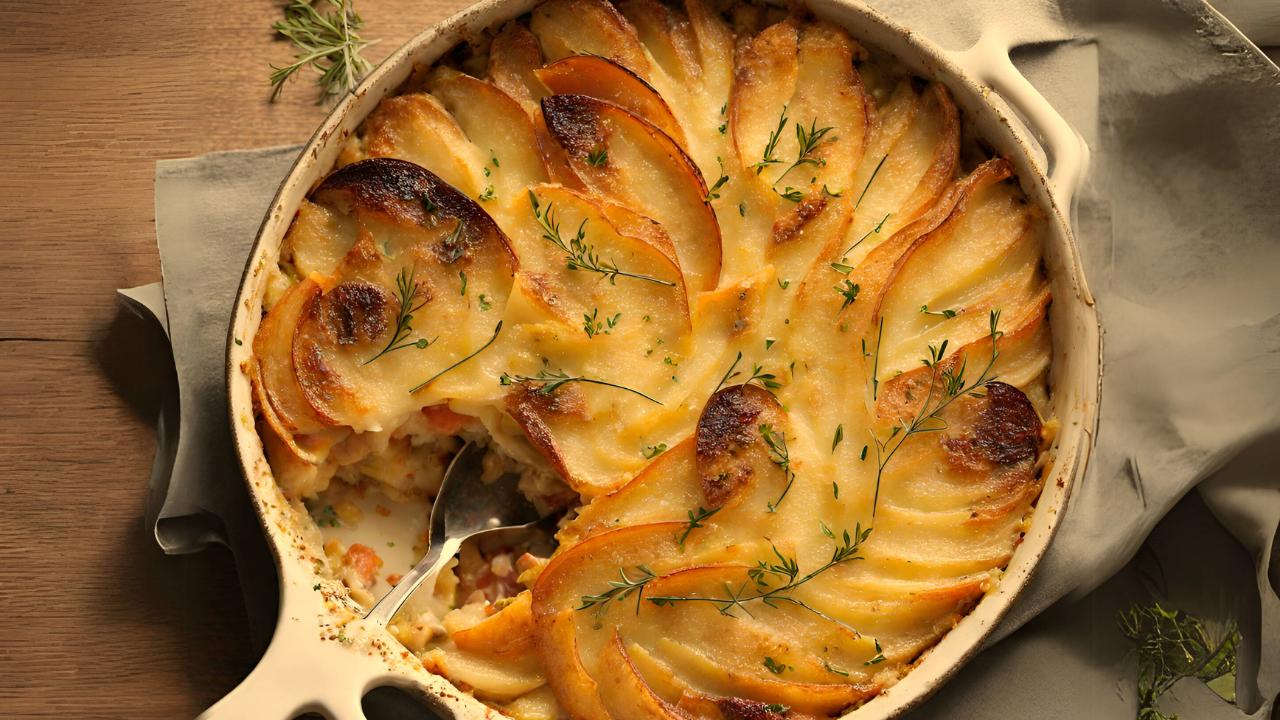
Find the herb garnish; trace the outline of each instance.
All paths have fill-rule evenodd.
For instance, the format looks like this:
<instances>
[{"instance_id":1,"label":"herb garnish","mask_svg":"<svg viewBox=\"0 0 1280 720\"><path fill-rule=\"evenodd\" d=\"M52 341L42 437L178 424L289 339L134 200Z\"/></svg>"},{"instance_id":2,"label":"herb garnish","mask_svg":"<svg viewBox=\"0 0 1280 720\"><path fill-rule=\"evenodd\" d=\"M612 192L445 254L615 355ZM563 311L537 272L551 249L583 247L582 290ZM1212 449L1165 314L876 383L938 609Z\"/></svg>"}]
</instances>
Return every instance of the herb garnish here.
<instances>
[{"instance_id":1,"label":"herb garnish","mask_svg":"<svg viewBox=\"0 0 1280 720\"><path fill-rule=\"evenodd\" d=\"M755 169L757 176L769 165L782 163L782 161L773 156L777 145L788 120L787 111L787 107L784 103L780 117L778 126L776 130L771 131L763 153L762 160L749 166Z\"/></svg>"},{"instance_id":2,"label":"herb garnish","mask_svg":"<svg viewBox=\"0 0 1280 720\"><path fill-rule=\"evenodd\" d=\"M465 363L479 354L489 347L497 339L502 327L503 323L500 319L496 325L492 337L478 349L437 373L430 378L409 390L410 394L414 393L432 383L440 377Z\"/></svg>"},{"instance_id":3,"label":"herb garnish","mask_svg":"<svg viewBox=\"0 0 1280 720\"><path fill-rule=\"evenodd\" d=\"M504 372L499 379L500 385L507 386L515 384L542 384L534 392L542 394L550 394L562 386L574 382L586 383L616 388L639 396L656 404L663 405L660 401L642 392L629 387L598 379L577 375L569 375L562 370L553 372L543 367L536 376L512 375Z\"/></svg>"},{"instance_id":4,"label":"herb garnish","mask_svg":"<svg viewBox=\"0 0 1280 720\"><path fill-rule=\"evenodd\" d=\"M842 312L848 307L855 302L860 291L859 285L846 278L832 288L844 299L837 313L838 314Z\"/></svg>"},{"instance_id":5,"label":"herb garnish","mask_svg":"<svg viewBox=\"0 0 1280 720\"><path fill-rule=\"evenodd\" d=\"M716 182L710 187L704 199L708 203L721 197L719 190L730 180L728 175L724 173L723 163L720 157L716 157L720 167L720 175Z\"/></svg>"},{"instance_id":6,"label":"herb garnish","mask_svg":"<svg viewBox=\"0 0 1280 720\"><path fill-rule=\"evenodd\" d=\"M816 119L815 117L807 131L801 123L795 123L795 130L799 148L797 159L775 179L774 185L793 170L804 165L822 166L826 163L825 159L812 157L812 154L819 146L836 141L838 137L827 137L834 128L829 126L820 129L816 127Z\"/></svg>"},{"instance_id":7,"label":"herb garnish","mask_svg":"<svg viewBox=\"0 0 1280 720\"><path fill-rule=\"evenodd\" d=\"M665 452L668 448L667 443L657 443L659 444L645 446L641 454L647 459L652 459Z\"/></svg>"},{"instance_id":8,"label":"herb garnish","mask_svg":"<svg viewBox=\"0 0 1280 720\"><path fill-rule=\"evenodd\" d=\"M610 334L620 320L621 313L617 313L611 318L606 317L603 323L597 320L598 308L593 308L590 314L584 314L583 328L588 337L591 338L598 334Z\"/></svg>"},{"instance_id":9,"label":"herb garnish","mask_svg":"<svg viewBox=\"0 0 1280 720\"><path fill-rule=\"evenodd\" d=\"M887 213L874 228L866 233L845 250L842 256L847 256L851 251L857 247L864 241L873 234L879 234L892 213Z\"/></svg>"},{"instance_id":10,"label":"herb garnish","mask_svg":"<svg viewBox=\"0 0 1280 720\"><path fill-rule=\"evenodd\" d=\"M947 319L955 318L959 312L953 309L945 309L937 311L930 311L927 305L922 305L920 308L920 314L938 316Z\"/></svg>"},{"instance_id":11,"label":"herb garnish","mask_svg":"<svg viewBox=\"0 0 1280 720\"><path fill-rule=\"evenodd\" d=\"M423 338L409 342L403 342L413 331L411 324L413 320L413 313L425 305L426 301L413 305L421 284L414 279L417 268L411 266L402 269L397 275L396 282L399 307L397 314L395 330L386 346L374 356L362 362L361 365L366 365L391 352L411 347L422 349L429 347L437 338L429 339Z\"/></svg>"},{"instance_id":12,"label":"herb garnish","mask_svg":"<svg viewBox=\"0 0 1280 720\"><path fill-rule=\"evenodd\" d=\"M477 199L482 202L493 201L496 197L494 185L490 184L485 189L482 194Z\"/></svg>"},{"instance_id":13,"label":"herb garnish","mask_svg":"<svg viewBox=\"0 0 1280 720\"><path fill-rule=\"evenodd\" d=\"M971 395L995 379L991 372L999 355L996 342L1003 334L998 328L1000 310L994 310L990 312L989 335L991 342L991 353L988 363L977 378L971 382L966 381L967 356L957 369L942 368L948 342L944 340L939 346L929 345L930 357L921 361L931 372L929 390L915 417L908 423L901 420L892 427L888 438L882 441L873 434L872 438L875 446L878 465L873 499L872 518L876 512L881 482L885 468L896 453L909 438L919 433L938 432L946 429L947 425L939 416L957 397ZM878 366L879 341L877 347L877 364Z\"/></svg>"},{"instance_id":14,"label":"herb garnish","mask_svg":"<svg viewBox=\"0 0 1280 720\"><path fill-rule=\"evenodd\" d=\"M684 549L686 539L694 529L703 528L702 521L706 520L719 512L720 508L709 509L699 506L696 511L692 510L688 511L688 522L677 541L681 550Z\"/></svg>"},{"instance_id":15,"label":"herb garnish","mask_svg":"<svg viewBox=\"0 0 1280 720\"><path fill-rule=\"evenodd\" d=\"M763 661L763 666L772 673L776 675L780 674L788 670L794 670L794 667L777 661L773 657L766 656Z\"/></svg>"},{"instance_id":16,"label":"herb garnish","mask_svg":"<svg viewBox=\"0 0 1280 720\"><path fill-rule=\"evenodd\" d=\"M320 74L316 83L319 87L318 103L353 89L363 75L371 69L371 65L360 53L365 49L378 41L364 41L357 32L362 29L364 22L355 10L351 0L326 0L333 10L324 14L308 0L293 0L284 9L284 20L273 23L272 30L292 42L297 49L293 63L279 67L273 65L270 80L272 87L271 101L275 101L281 94L288 79L301 69L310 67Z\"/></svg>"},{"instance_id":17,"label":"herb garnish","mask_svg":"<svg viewBox=\"0 0 1280 720\"><path fill-rule=\"evenodd\" d=\"M770 461L785 472L786 484L778 499L767 504L769 513L774 513L787 495L795 480L796 476L791 466L791 460L786 442L786 436L784 432L776 432L769 424L761 424L758 429L769 450Z\"/></svg>"},{"instance_id":18,"label":"herb garnish","mask_svg":"<svg viewBox=\"0 0 1280 720\"><path fill-rule=\"evenodd\" d=\"M873 640L875 644L874 646L877 654L870 659L864 662L864 666L871 666L885 661L886 657L884 656L882 647L878 639Z\"/></svg>"},{"instance_id":19,"label":"herb garnish","mask_svg":"<svg viewBox=\"0 0 1280 720\"><path fill-rule=\"evenodd\" d=\"M533 192L529 190L529 199L535 217L543 232L543 238L565 253L566 267L571 270L582 269L602 274L612 283L616 283L616 278L620 276L654 283L675 288L675 283L647 275L631 273L620 270L613 261L602 262L596 254L593 246L585 241L585 227L587 220L583 220L573 237L567 243L562 237L559 224L555 217L553 204L549 204L542 211L538 198Z\"/></svg>"},{"instance_id":20,"label":"herb garnish","mask_svg":"<svg viewBox=\"0 0 1280 720\"><path fill-rule=\"evenodd\" d=\"M575 610L582 610L594 608L594 614L598 621L607 611L612 602L626 600L631 594L636 594L636 611L638 615L644 586L656 578L656 574L645 565L639 565L634 568L635 578L629 577L625 568L619 570L620 580L609 581L610 589L597 595L585 595L580 597L580 604Z\"/></svg>"},{"instance_id":21,"label":"herb garnish","mask_svg":"<svg viewBox=\"0 0 1280 720\"><path fill-rule=\"evenodd\" d=\"M1194 677L1204 682L1221 695L1212 683L1222 678L1234 679L1236 668L1236 650L1241 638L1238 626L1234 621L1228 623L1218 639L1211 636L1202 620L1185 612L1166 608L1158 600L1149 606L1134 605L1128 611L1119 613L1117 620L1122 633L1136 645L1138 669L1138 720L1176 720L1176 716L1161 712L1156 706L1159 698L1184 677Z\"/></svg>"},{"instance_id":22,"label":"herb garnish","mask_svg":"<svg viewBox=\"0 0 1280 720\"><path fill-rule=\"evenodd\" d=\"M860 205L879 172L884 163L887 159L887 153L880 160L877 164L855 203L854 209L856 210Z\"/></svg>"},{"instance_id":23,"label":"herb garnish","mask_svg":"<svg viewBox=\"0 0 1280 720\"><path fill-rule=\"evenodd\" d=\"M607 163L608 156L607 151L603 148L597 148L588 152L587 161L592 167L601 167Z\"/></svg>"},{"instance_id":24,"label":"herb garnish","mask_svg":"<svg viewBox=\"0 0 1280 720\"><path fill-rule=\"evenodd\" d=\"M858 552L871 533L873 528L862 529L860 523L852 536L846 529L833 549L831 560L802 576L796 558L784 555L775 544L770 543L775 559L761 560L747 572L749 578L736 588L725 586L726 597L686 596L647 596L648 601L661 607L683 602L710 602L723 615L734 617L734 611L740 609L750 615L749 602L758 601L771 608L779 608L784 602L800 607L824 619L842 626L857 634L856 630L792 595L794 590L836 566L863 558ZM823 524L823 533L834 540L836 535Z\"/></svg>"},{"instance_id":25,"label":"herb garnish","mask_svg":"<svg viewBox=\"0 0 1280 720\"><path fill-rule=\"evenodd\" d=\"M834 453L839 444L841 444L844 438L843 424L839 424L836 429L831 446L832 453Z\"/></svg>"},{"instance_id":26,"label":"herb garnish","mask_svg":"<svg viewBox=\"0 0 1280 720\"><path fill-rule=\"evenodd\" d=\"M741 385L748 385L754 383L767 390L772 391L782 387L781 383L777 381L775 374L764 372L762 365L753 364L752 375ZM733 362L717 386L715 391L719 391L728 381L739 376L741 372L736 369L743 356L742 352L738 351Z\"/></svg>"}]
</instances>

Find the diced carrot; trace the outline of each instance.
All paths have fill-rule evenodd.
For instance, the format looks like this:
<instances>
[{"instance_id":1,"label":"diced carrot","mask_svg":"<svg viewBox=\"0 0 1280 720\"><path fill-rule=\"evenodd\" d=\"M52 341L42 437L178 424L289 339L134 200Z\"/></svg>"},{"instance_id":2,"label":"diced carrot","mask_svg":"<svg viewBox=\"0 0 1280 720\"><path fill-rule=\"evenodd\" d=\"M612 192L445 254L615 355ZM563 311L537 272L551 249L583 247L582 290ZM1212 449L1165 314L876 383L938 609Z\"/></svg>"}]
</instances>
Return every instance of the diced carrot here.
<instances>
[{"instance_id":1,"label":"diced carrot","mask_svg":"<svg viewBox=\"0 0 1280 720\"><path fill-rule=\"evenodd\" d=\"M456 434L473 423L475 418L454 412L445 404L423 408L422 412L432 429L443 434L452 435Z\"/></svg>"},{"instance_id":2,"label":"diced carrot","mask_svg":"<svg viewBox=\"0 0 1280 720\"><path fill-rule=\"evenodd\" d=\"M391 574L386 577L387 583L394 586L399 583L403 576L399 574Z\"/></svg>"},{"instance_id":3,"label":"diced carrot","mask_svg":"<svg viewBox=\"0 0 1280 720\"><path fill-rule=\"evenodd\" d=\"M371 585L374 581L376 571L383 565L383 561L373 549L368 546L356 542L349 547L344 557L344 564L355 571L365 585Z\"/></svg>"},{"instance_id":4,"label":"diced carrot","mask_svg":"<svg viewBox=\"0 0 1280 720\"><path fill-rule=\"evenodd\" d=\"M380 504L377 504L374 509L377 514L384 517L389 517L391 514L391 510L388 508Z\"/></svg>"}]
</instances>

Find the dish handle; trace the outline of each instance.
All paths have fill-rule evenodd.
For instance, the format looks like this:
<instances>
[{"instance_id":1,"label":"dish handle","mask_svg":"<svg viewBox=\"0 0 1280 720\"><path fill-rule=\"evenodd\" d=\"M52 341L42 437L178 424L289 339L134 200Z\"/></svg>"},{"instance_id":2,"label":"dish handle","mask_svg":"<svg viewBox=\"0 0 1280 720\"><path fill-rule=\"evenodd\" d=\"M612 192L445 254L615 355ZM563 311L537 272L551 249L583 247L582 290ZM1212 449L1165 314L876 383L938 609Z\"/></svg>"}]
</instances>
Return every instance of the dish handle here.
<instances>
[{"instance_id":1,"label":"dish handle","mask_svg":"<svg viewBox=\"0 0 1280 720\"><path fill-rule=\"evenodd\" d=\"M950 59L962 68L969 77L995 91L1024 121L1045 153L1047 165L1045 172L1054 202L1065 216L1071 216L1074 196L1082 183L1088 168L1089 150L1087 143L1018 70L1011 60L1010 51L1014 45L1004 31L994 28L984 32L977 42L967 50L947 53Z\"/></svg>"}]
</instances>

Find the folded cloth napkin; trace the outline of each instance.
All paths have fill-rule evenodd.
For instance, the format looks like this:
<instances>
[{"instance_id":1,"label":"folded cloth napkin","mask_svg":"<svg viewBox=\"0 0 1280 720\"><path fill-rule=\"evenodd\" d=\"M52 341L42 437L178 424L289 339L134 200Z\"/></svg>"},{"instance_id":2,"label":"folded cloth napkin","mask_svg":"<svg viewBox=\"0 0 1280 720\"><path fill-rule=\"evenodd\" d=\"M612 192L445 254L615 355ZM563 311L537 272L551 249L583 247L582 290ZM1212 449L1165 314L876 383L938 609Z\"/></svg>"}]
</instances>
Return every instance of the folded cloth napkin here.
<instances>
[{"instance_id":1,"label":"folded cloth napkin","mask_svg":"<svg viewBox=\"0 0 1280 720\"><path fill-rule=\"evenodd\" d=\"M1280 685L1280 581L1274 546L1280 515L1280 490L1273 459L1280 434L1280 209L1274 198L1280 183L1280 72L1206 5L1188 0L1022 2L1017 13L995 0L942 4L885 0L872 4L949 49L965 48L976 39L977 18L1000 18L1008 35L1026 44L1013 55L1019 67L1090 143L1094 159L1078 208L1076 231L1105 329L1101 424L1090 470L1075 490L1061 529L1034 579L988 644L1011 634L1065 596L1075 601L1095 590L1129 562L1156 525L1186 492L1217 471L1200 495L1252 559L1255 578L1222 591L1246 598L1245 639L1240 654L1239 708L1190 692L1189 717L1269 717ZM191 551L220 534L256 533L231 494L242 493L225 418L223 353L227 323L242 267L264 209L298 151L294 147L227 153L157 163L156 212L168 318L181 390L182 430L160 517L167 525L158 537L169 552ZM1132 717L1132 692L1097 693L1096 683L1121 679L1123 642L1100 655L1098 635L1071 628L1114 626L1113 614L1072 616L1059 608L985 654L913 717ZM1051 706L1037 693L1008 690L1066 678L1077 683ZM1105 606L1107 586L1073 611ZM1186 572L1209 573L1214 562L1185 564ZM224 526L210 530L209 516L223 518ZM1224 534L1223 552L1240 552Z\"/></svg>"}]
</instances>

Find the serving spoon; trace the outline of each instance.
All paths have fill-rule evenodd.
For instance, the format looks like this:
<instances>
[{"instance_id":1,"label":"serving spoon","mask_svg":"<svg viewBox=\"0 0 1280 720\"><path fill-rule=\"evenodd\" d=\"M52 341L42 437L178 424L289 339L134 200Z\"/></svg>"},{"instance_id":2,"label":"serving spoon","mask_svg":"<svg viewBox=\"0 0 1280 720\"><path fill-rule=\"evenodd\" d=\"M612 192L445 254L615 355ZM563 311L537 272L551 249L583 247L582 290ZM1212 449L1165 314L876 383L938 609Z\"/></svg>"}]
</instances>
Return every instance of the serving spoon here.
<instances>
[{"instance_id":1,"label":"serving spoon","mask_svg":"<svg viewBox=\"0 0 1280 720\"><path fill-rule=\"evenodd\" d=\"M249 676L227 696L199 716L198 720L254 718L289 720L302 713L319 712L333 718L364 718L360 698L380 683L400 684L375 654L356 652L342 644L345 636L327 637L304 618L282 614L268 650ZM508 473L489 483L481 482L484 448L470 441L453 457L431 509L427 551L422 558L366 615L345 626L376 636L422 584L432 583L465 541L534 527L543 521L536 509L518 489L518 476Z\"/></svg>"}]
</instances>

